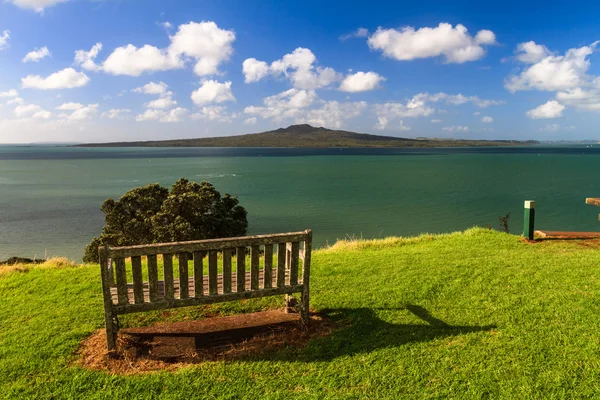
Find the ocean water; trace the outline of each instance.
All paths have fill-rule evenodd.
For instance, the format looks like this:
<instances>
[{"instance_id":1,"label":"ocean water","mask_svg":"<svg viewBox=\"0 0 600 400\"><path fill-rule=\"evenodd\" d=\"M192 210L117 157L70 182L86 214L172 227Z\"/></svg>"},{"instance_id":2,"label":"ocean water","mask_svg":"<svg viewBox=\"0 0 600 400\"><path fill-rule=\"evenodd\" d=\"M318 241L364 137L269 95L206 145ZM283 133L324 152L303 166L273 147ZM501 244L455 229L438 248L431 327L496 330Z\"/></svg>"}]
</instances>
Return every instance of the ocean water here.
<instances>
[{"instance_id":1,"label":"ocean water","mask_svg":"<svg viewBox=\"0 0 600 400\"><path fill-rule=\"evenodd\" d=\"M250 234L269 233L313 229L315 245L321 247L342 238L375 238L396 235L400 236L461 230L477 225L498 228L498 217L511 212L509 225L512 233L522 232L523 200L535 200L537 204L536 228L563 230L599 230L599 208L583 204L586 197L600 197L600 146L488 148L428 149L255 149L193 148L114 148L24 147L0 146L0 260L13 256L38 257L63 256L81 261L84 246L100 232L104 218L98 207L106 197L118 197L131 188L154 182L169 186L182 176L195 181L208 180L221 192L238 196L241 204L248 210Z\"/></svg>"}]
</instances>

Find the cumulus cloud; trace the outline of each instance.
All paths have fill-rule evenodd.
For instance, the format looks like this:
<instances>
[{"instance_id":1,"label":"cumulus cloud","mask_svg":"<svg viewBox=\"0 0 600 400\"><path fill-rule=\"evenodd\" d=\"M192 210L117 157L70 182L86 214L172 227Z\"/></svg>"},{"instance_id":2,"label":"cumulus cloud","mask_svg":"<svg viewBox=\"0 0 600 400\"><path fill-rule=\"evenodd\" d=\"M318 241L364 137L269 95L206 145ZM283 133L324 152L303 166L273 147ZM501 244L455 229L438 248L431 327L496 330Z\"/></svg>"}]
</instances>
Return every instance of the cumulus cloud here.
<instances>
[{"instance_id":1,"label":"cumulus cloud","mask_svg":"<svg viewBox=\"0 0 600 400\"><path fill-rule=\"evenodd\" d=\"M24 117L29 116L37 112L42 110L40 106L38 105L32 104L28 104L26 105L20 105L16 106L14 110L14 114L18 117Z\"/></svg>"},{"instance_id":2,"label":"cumulus cloud","mask_svg":"<svg viewBox=\"0 0 600 400\"><path fill-rule=\"evenodd\" d=\"M525 90L556 91L574 89L578 87L585 86L589 80L587 73L590 63L587 57L591 55L599 42L595 42L589 46L569 49L564 55L552 55L546 52L545 47L543 51L537 50L533 52L524 52L526 62L529 66L524 69L520 74L508 77L505 81L505 88L512 93ZM535 42L528 42L528 46L532 48L537 48Z\"/></svg>"},{"instance_id":3,"label":"cumulus cloud","mask_svg":"<svg viewBox=\"0 0 600 400\"><path fill-rule=\"evenodd\" d=\"M252 118L248 118L243 122L247 125L252 125L256 124L257 120L257 118L255 117L250 117Z\"/></svg>"},{"instance_id":4,"label":"cumulus cloud","mask_svg":"<svg viewBox=\"0 0 600 400\"><path fill-rule=\"evenodd\" d=\"M66 2L70 0L6 0L21 8L28 9L41 13L43 12L45 8L52 6L56 4Z\"/></svg>"},{"instance_id":5,"label":"cumulus cloud","mask_svg":"<svg viewBox=\"0 0 600 400\"><path fill-rule=\"evenodd\" d=\"M8 30L4 30L0 36L0 50L3 50L8 47L8 41L10 38L10 31Z\"/></svg>"},{"instance_id":6,"label":"cumulus cloud","mask_svg":"<svg viewBox=\"0 0 600 400\"><path fill-rule=\"evenodd\" d=\"M445 63L461 63L478 60L484 57L486 52L483 46L496 44L495 35L491 30L480 30L475 37L471 36L465 26L458 24L454 27L448 23L440 23L436 28L424 27L417 30L413 27L407 26L400 29L386 29L380 28L368 38L367 43L371 49L382 51L385 56L399 60L408 60L444 56Z\"/></svg>"},{"instance_id":7,"label":"cumulus cloud","mask_svg":"<svg viewBox=\"0 0 600 400\"><path fill-rule=\"evenodd\" d=\"M398 120L398 122L392 126L390 128L388 118L387 118L383 116L379 116L378 121L375 126L375 129L381 130L388 129L388 128L393 130L402 131L410 131L411 129L410 127L405 125L403 120Z\"/></svg>"},{"instance_id":8,"label":"cumulus cloud","mask_svg":"<svg viewBox=\"0 0 600 400\"><path fill-rule=\"evenodd\" d=\"M21 97L17 97L12 99L7 102L7 105L16 104L24 104L24 99L20 98Z\"/></svg>"},{"instance_id":9,"label":"cumulus cloud","mask_svg":"<svg viewBox=\"0 0 600 400\"><path fill-rule=\"evenodd\" d=\"M10 90L2 92L0 92L0 98L5 97L17 97L18 95L18 94L17 90L13 89L10 89Z\"/></svg>"},{"instance_id":10,"label":"cumulus cloud","mask_svg":"<svg viewBox=\"0 0 600 400\"><path fill-rule=\"evenodd\" d=\"M524 63L530 64L534 64L551 55L551 53L546 46L536 44L534 41L529 41L517 45L517 52L516 59Z\"/></svg>"},{"instance_id":11,"label":"cumulus cloud","mask_svg":"<svg viewBox=\"0 0 600 400\"><path fill-rule=\"evenodd\" d=\"M132 90L133 92L151 95L161 95L166 93L168 88L167 84L161 81L157 83L155 82L150 82L143 86L136 88Z\"/></svg>"},{"instance_id":12,"label":"cumulus cloud","mask_svg":"<svg viewBox=\"0 0 600 400\"><path fill-rule=\"evenodd\" d=\"M445 131L453 133L454 132L469 132L470 130L468 126L446 126L448 127L443 127L442 130Z\"/></svg>"},{"instance_id":13,"label":"cumulus cloud","mask_svg":"<svg viewBox=\"0 0 600 400\"><path fill-rule=\"evenodd\" d=\"M187 60L191 59L195 61L194 72L199 76L205 76L219 74L219 65L228 60L233 52L232 44L235 39L234 31L221 29L212 21L192 22L180 25L175 35L169 37L171 43L166 49L147 44L139 48L131 44L125 46L117 47L106 59L102 64L96 64L95 60L102 47L101 43L97 43L90 51L78 50L75 57L75 63L85 69L97 71L101 70L109 74L118 75L140 76L145 73L183 68Z\"/></svg>"},{"instance_id":14,"label":"cumulus cloud","mask_svg":"<svg viewBox=\"0 0 600 400\"><path fill-rule=\"evenodd\" d=\"M472 103L478 107L485 108L494 105L501 105L505 103L505 101L480 99L478 96L465 96L459 93L460 94L452 95L441 92L436 94L423 93L419 93L413 97L415 100L426 102L438 102L442 101L447 104L454 105L461 105L467 103Z\"/></svg>"},{"instance_id":15,"label":"cumulus cloud","mask_svg":"<svg viewBox=\"0 0 600 400\"><path fill-rule=\"evenodd\" d=\"M323 103L321 107L316 109L310 109L305 116L299 117L296 121L298 124L304 122L316 126L321 126L329 128L339 129L343 127L346 120L360 116L367 107L367 103L363 101L359 102L346 102L328 101Z\"/></svg>"},{"instance_id":16,"label":"cumulus cloud","mask_svg":"<svg viewBox=\"0 0 600 400\"><path fill-rule=\"evenodd\" d=\"M173 100L170 96L164 96L166 97L161 97L159 98L146 103L145 105L147 108L160 109L168 109L173 108L176 104L177 106L177 101Z\"/></svg>"},{"instance_id":17,"label":"cumulus cloud","mask_svg":"<svg viewBox=\"0 0 600 400\"><path fill-rule=\"evenodd\" d=\"M432 114L435 110L432 108L426 105L424 101L413 98L405 104L396 102L389 102L375 105L375 110L378 120L376 127L378 129L385 129L390 122L404 118L412 118L428 116Z\"/></svg>"},{"instance_id":18,"label":"cumulus cloud","mask_svg":"<svg viewBox=\"0 0 600 400\"><path fill-rule=\"evenodd\" d=\"M381 76L374 72L363 72L361 71L356 73L352 74L346 76L342 82L340 86L340 90L346 92L353 92L351 93L367 91L375 89L379 86L381 82L385 81L385 78Z\"/></svg>"},{"instance_id":19,"label":"cumulus cloud","mask_svg":"<svg viewBox=\"0 0 600 400\"><path fill-rule=\"evenodd\" d=\"M566 107L562 104L555 100L551 100L546 103L526 112L527 116L532 119L547 119L558 118L562 116L562 113Z\"/></svg>"},{"instance_id":20,"label":"cumulus cloud","mask_svg":"<svg viewBox=\"0 0 600 400\"><path fill-rule=\"evenodd\" d=\"M191 115L191 119L204 119L212 121L224 122L229 123L235 118L237 118L238 114L234 113L231 114L227 112L227 108L223 106L216 106L206 106L201 108L200 111Z\"/></svg>"},{"instance_id":21,"label":"cumulus cloud","mask_svg":"<svg viewBox=\"0 0 600 400\"><path fill-rule=\"evenodd\" d=\"M197 105L204 105L212 103L221 103L227 101L236 101L231 91L231 86L232 82L228 81L221 83L215 80L208 80L203 82L200 88L192 92L191 97L192 101Z\"/></svg>"},{"instance_id":22,"label":"cumulus cloud","mask_svg":"<svg viewBox=\"0 0 600 400\"><path fill-rule=\"evenodd\" d=\"M69 114L65 113L59 116L69 121L81 121L88 120L92 118L97 114L99 104L89 104L85 106L78 103L67 103L73 106L64 108L64 110L74 110Z\"/></svg>"},{"instance_id":23,"label":"cumulus cloud","mask_svg":"<svg viewBox=\"0 0 600 400\"><path fill-rule=\"evenodd\" d=\"M481 118L481 122L487 123L491 123L495 120L492 117L488 116L483 116L485 117Z\"/></svg>"},{"instance_id":24,"label":"cumulus cloud","mask_svg":"<svg viewBox=\"0 0 600 400\"><path fill-rule=\"evenodd\" d=\"M111 109L107 111L103 113L102 113L101 117L103 118L112 119L119 119L123 118L123 114L127 114L131 112L131 110L129 109Z\"/></svg>"},{"instance_id":25,"label":"cumulus cloud","mask_svg":"<svg viewBox=\"0 0 600 400\"><path fill-rule=\"evenodd\" d=\"M370 34L369 33L368 29L360 27L356 31L340 36L340 41L344 41L351 38L359 38L366 37Z\"/></svg>"},{"instance_id":26,"label":"cumulus cloud","mask_svg":"<svg viewBox=\"0 0 600 400\"><path fill-rule=\"evenodd\" d=\"M43 90L58 89L66 89L86 86L89 81L89 77L82 72L78 72L72 68L67 68L52 74L45 78L38 75L29 75L21 80L23 88L31 88Z\"/></svg>"},{"instance_id":27,"label":"cumulus cloud","mask_svg":"<svg viewBox=\"0 0 600 400\"><path fill-rule=\"evenodd\" d=\"M52 117L52 113L48 111L44 110L40 110L32 115L32 118L37 119L49 119Z\"/></svg>"},{"instance_id":28,"label":"cumulus cloud","mask_svg":"<svg viewBox=\"0 0 600 400\"><path fill-rule=\"evenodd\" d=\"M71 111L83 108L85 106L84 105L80 103L68 102L69 103L64 103L56 107L57 110L67 111Z\"/></svg>"},{"instance_id":29,"label":"cumulus cloud","mask_svg":"<svg viewBox=\"0 0 600 400\"><path fill-rule=\"evenodd\" d=\"M145 121L157 120L164 123L178 122L182 121L189 112L187 109L179 107L169 111L159 110L147 110L143 113L136 116L136 121L140 122Z\"/></svg>"},{"instance_id":30,"label":"cumulus cloud","mask_svg":"<svg viewBox=\"0 0 600 400\"><path fill-rule=\"evenodd\" d=\"M22 60L23 63L30 62L38 62L44 58L50 56L50 52L46 46L43 47L37 50L37 48L30 52L26 54L26 55Z\"/></svg>"},{"instance_id":31,"label":"cumulus cloud","mask_svg":"<svg viewBox=\"0 0 600 400\"><path fill-rule=\"evenodd\" d=\"M251 58L244 61L243 66L243 72L245 76L245 82L249 83L258 81L270 74L276 77L283 76L289 79L294 88L311 90L328 86L342 79L342 75L331 68L318 66L315 66L317 59L310 49L299 47L289 54L284 55L281 59L274 61L269 65L267 63Z\"/></svg>"}]
</instances>

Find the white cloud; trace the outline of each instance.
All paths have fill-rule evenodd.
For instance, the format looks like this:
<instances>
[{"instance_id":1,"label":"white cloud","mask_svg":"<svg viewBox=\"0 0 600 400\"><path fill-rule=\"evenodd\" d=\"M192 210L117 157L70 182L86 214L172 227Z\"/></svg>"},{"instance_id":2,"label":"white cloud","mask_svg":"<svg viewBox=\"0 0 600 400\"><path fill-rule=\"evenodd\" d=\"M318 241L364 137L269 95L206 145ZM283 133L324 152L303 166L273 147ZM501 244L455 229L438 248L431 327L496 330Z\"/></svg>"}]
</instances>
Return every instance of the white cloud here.
<instances>
[{"instance_id":1,"label":"white cloud","mask_svg":"<svg viewBox=\"0 0 600 400\"><path fill-rule=\"evenodd\" d=\"M478 96L465 96L461 94L453 95L441 92L436 94L423 93L419 93L413 97L415 100L426 102L436 102L443 101L447 104L454 105L461 105L467 103L472 103L478 107L483 108L488 107L492 105L501 105L505 103L505 101L480 99Z\"/></svg>"},{"instance_id":2,"label":"white cloud","mask_svg":"<svg viewBox=\"0 0 600 400\"><path fill-rule=\"evenodd\" d=\"M86 85L90 80L88 76L81 72L77 72L72 68L67 68L52 74L45 78L38 75L29 75L26 77L21 79L22 87L27 88L31 88L43 90L56 89L64 89L81 87Z\"/></svg>"},{"instance_id":3,"label":"white cloud","mask_svg":"<svg viewBox=\"0 0 600 400\"><path fill-rule=\"evenodd\" d=\"M215 80L208 80L203 82L201 87L191 93L191 100L197 105L204 105L212 103L221 103L227 101L236 101L231 91L231 86L232 82L228 81L221 83Z\"/></svg>"},{"instance_id":4,"label":"white cloud","mask_svg":"<svg viewBox=\"0 0 600 400\"><path fill-rule=\"evenodd\" d=\"M340 36L340 40L344 41L351 38L359 38L366 37L370 34L369 33L368 29L360 27L356 31Z\"/></svg>"},{"instance_id":5,"label":"white cloud","mask_svg":"<svg viewBox=\"0 0 600 400\"><path fill-rule=\"evenodd\" d=\"M243 122L247 125L252 125L256 124L257 120L257 118L255 117L250 117L252 118L248 118Z\"/></svg>"},{"instance_id":6,"label":"white cloud","mask_svg":"<svg viewBox=\"0 0 600 400\"><path fill-rule=\"evenodd\" d=\"M70 0L6 0L21 8L33 10L40 13L43 12L46 7L50 7L56 4L69 1Z\"/></svg>"},{"instance_id":7,"label":"white cloud","mask_svg":"<svg viewBox=\"0 0 600 400\"><path fill-rule=\"evenodd\" d=\"M481 114L479 113L481 112L477 111L472 114L475 116L477 116Z\"/></svg>"},{"instance_id":8,"label":"white cloud","mask_svg":"<svg viewBox=\"0 0 600 400\"><path fill-rule=\"evenodd\" d=\"M21 97L17 97L15 98L10 100L6 103L7 105L16 104L24 104L24 99L20 98Z\"/></svg>"},{"instance_id":9,"label":"white cloud","mask_svg":"<svg viewBox=\"0 0 600 400\"><path fill-rule=\"evenodd\" d=\"M412 99L405 104L392 102L375 105L375 110L378 120L377 129L385 129L391 121L398 120L404 118L413 118L427 116L431 115L434 111L434 109L426 105L424 101L415 99Z\"/></svg>"},{"instance_id":10,"label":"white cloud","mask_svg":"<svg viewBox=\"0 0 600 400\"><path fill-rule=\"evenodd\" d=\"M290 89L279 94L267 97L264 99L264 103L268 108L289 109L305 108L311 105L317 98L316 92L312 91L294 89Z\"/></svg>"},{"instance_id":11,"label":"white cloud","mask_svg":"<svg viewBox=\"0 0 600 400\"><path fill-rule=\"evenodd\" d=\"M176 108L169 111L157 110L147 110L142 114L136 115L136 121L140 122L143 121L157 120L161 122L180 122L187 115L189 111L184 108Z\"/></svg>"},{"instance_id":12,"label":"white cloud","mask_svg":"<svg viewBox=\"0 0 600 400\"><path fill-rule=\"evenodd\" d=\"M487 123L491 123L495 120L491 117L489 116L485 116L481 118L481 122Z\"/></svg>"},{"instance_id":13,"label":"white cloud","mask_svg":"<svg viewBox=\"0 0 600 400\"><path fill-rule=\"evenodd\" d=\"M536 53L532 56L528 53L524 53L528 63L541 56L547 55L522 71L519 75L515 75L508 77L505 81L505 88L513 93L522 90L528 90L555 91L573 89L587 84L588 80L587 73L590 63L587 57L592 54L595 48L599 42L595 42L589 46L569 49L564 56L558 56L546 54L540 54ZM527 42L532 46L538 46L533 42Z\"/></svg>"},{"instance_id":14,"label":"white cloud","mask_svg":"<svg viewBox=\"0 0 600 400\"><path fill-rule=\"evenodd\" d=\"M160 24L160 25L166 29L169 29L173 27L172 23L168 22L170 21L166 21Z\"/></svg>"},{"instance_id":15,"label":"white cloud","mask_svg":"<svg viewBox=\"0 0 600 400\"><path fill-rule=\"evenodd\" d=\"M530 64L534 64L551 55L551 53L545 46L537 44L533 41L523 43L519 43L517 47L517 53L516 58L520 61L524 63Z\"/></svg>"},{"instance_id":16,"label":"white cloud","mask_svg":"<svg viewBox=\"0 0 600 400\"><path fill-rule=\"evenodd\" d=\"M340 90L346 92L360 92L372 90L377 88L381 82L385 81L385 78L381 76L374 72L363 72L361 71L354 74L347 75L340 85Z\"/></svg>"},{"instance_id":17,"label":"white cloud","mask_svg":"<svg viewBox=\"0 0 600 400\"><path fill-rule=\"evenodd\" d=\"M97 113L98 109L98 104L90 104L87 106L81 107L73 111L67 118L68 120L73 121L81 121L91 119Z\"/></svg>"},{"instance_id":18,"label":"white cloud","mask_svg":"<svg viewBox=\"0 0 600 400\"><path fill-rule=\"evenodd\" d=\"M8 30L4 30L0 36L0 50L2 50L8 47L8 41L10 38L10 31Z\"/></svg>"},{"instance_id":19,"label":"white cloud","mask_svg":"<svg viewBox=\"0 0 600 400\"><path fill-rule=\"evenodd\" d=\"M231 123L232 119L237 117L237 114L231 114L227 113L227 108L223 106L206 106L201 108L199 112L191 115L191 119L205 119L213 121L224 122Z\"/></svg>"},{"instance_id":20,"label":"white cloud","mask_svg":"<svg viewBox=\"0 0 600 400\"><path fill-rule=\"evenodd\" d=\"M496 43L495 34L488 30L480 30L475 37L471 36L465 26L459 24L454 27L447 23L440 23L436 28L425 27L417 30L409 25L398 30L378 28L376 32L370 36L367 42L370 48L376 50L381 50L385 56L399 60L408 60L444 56L447 63L461 63L478 60L485 56L485 50L483 45L491 45Z\"/></svg>"},{"instance_id":21,"label":"white cloud","mask_svg":"<svg viewBox=\"0 0 600 400\"><path fill-rule=\"evenodd\" d=\"M344 125L346 120L360 116L367 107L367 103L363 101L359 102L354 102L342 103L335 101L327 101L329 102L324 102L321 108L308 110L307 115L297 118L296 122L299 123L305 122L311 125L337 129L342 128Z\"/></svg>"},{"instance_id":22,"label":"white cloud","mask_svg":"<svg viewBox=\"0 0 600 400\"><path fill-rule=\"evenodd\" d=\"M256 82L260 80L269 74L269 67L267 63L263 61L260 61L254 58L250 58L243 61L242 67L243 65L243 73L245 77L245 83L249 83Z\"/></svg>"},{"instance_id":23,"label":"white cloud","mask_svg":"<svg viewBox=\"0 0 600 400\"><path fill-rule=\"evenodd\" d=\"M0 98L3 97L14 97L18 96L18 94L17 90L13 89L11 89L9 90L4 92L0 92Z\"/></svg>"},{"instance_id":24,"label":"white cloud","mask_svg":"<svg viewBox=\"0 0 600 400\"><path fill-rule=\"evenodd\" d=\"M40 106L38 105L33 104L30 104L26 105L20 105L16 106L14 110L14 114L18 117L25 117L29 115L31 115L37 112L42 110Z\"/></svg>"},{"instance_id":25,"label":"white cloud","mask_svg":"<svg viewBox=\"0 0 600 400\"><path fill-rule=\"evenodd\" d=\"M47 47L45 46L43 47L37 50L37 48L30 52L26 54L26 55L22 60L22 62L26 63L27 62L38 62L44 58L51 55L51 54Z\"/></svg>"},{"instance_id":26,"label":"white cloud","mask_svg":"<svg viewBox=\"0 0 600 400\"><path fill-rule=\"evenodd\" d=\"M32 118L37 119L49 119L52 117L52 113L48 111L42 110L40 111L39 111L34 114L33 114Z\"/></svg>"},{"instance_id":27,"label":"white cloud","mask_svg":"<svg viewBox=\"0 0 600 400\"><path fill-rule=\"evenodd\" d=\"M554 133L559 131L562 130L560 124L546 124L546 125L538 130L541 132ZM574 129L574 127L566 127L569 128Z\"/></svg>"},{"instance_id":28,"label":"white cloud","mask_svg":"<svg viewBox=\"0 0 600 400\"><path fill-rule=\"evenodd\" d=\"M442 129L443 131L452 132L468 132L470 131L469 127L465 126L449 126L447 127L443 127Z\"/></svg>"},{"instance_id":29,"label":"white cloud","mask_svg":"<svg viewBox=\"0 0 600 400\"><path fill-rule=\"evenodd\" d=\"M433 119L429 122L434 123L440 123L443 121L439 119Z\"/></svg>"},{"instance_id":30,"label":"white cloud","mask_svg":"<svg viewBox=\"0 0 600 400\"><path fill-rule=\"evenodd\" d=\"M194 59L196 63L193 71L200 76L219 74L218 66L228 60L233 52L232 42L236 39L233 31L221 29L213 22L192 22L180 25L175 35L169 37L171 43L168 47L162 49L148 44L138 48L131 44L116 48L101 65L96 64L95 60L102 46L99 42L88 52L81 50L76 51L75 63L86 69L97 71L101 70L109 74L118 75L140 76L145 73L183 68L187 59Z\"/></svg>"},{"instance_id":31,"label":"white cloud","mask_svg":"<svg viewBox=\"0 0 600 400\"><path fill-rule=\"evenodd\" d=\"M177 105L177 101L173 100L170 96L165 96L167 97L161 97L145 104L146 108L161 109L169 109Z\"/></svg>"},{"instance_id":32,"label":"white cloud","mask_svg":"<svg viewBox=\"0 0 600 400\"><path fill-rule=\"evenodd\" d=\"M84 107L84 105L80 103L68 102L69 103L64 103L56 107L57 110L70 111L72 111L80 109Z\"/></svg>"},{"instance_id":33,"label":"white cloud","mask_svg":"<svg viewBox=\"0 0 600 400\"><path fill-rule=\"evenodd\" d=\"M532 119L545 119L558 118L562 116L562 113L566 107L562 104L555 100L551 100L546 103L526 112L527 116Z\"/></svg>"},{"instance_id":34,"label":"white cloud","mask_svg":"<svg viewBox=\"0 0 600 400\"><path fill-rule=\"evenodd\" d=\"M161 95L166 93L168 88L167 84L161 81L157 83L155 82L150 82L144 86L136 88L132 90L133 92L146 94L151 95Z\"/></svg>"},{"instance_id":35,"label":"white cloud","mask_svg":"<svg viewBox=\"0 0 600 400\"><path fill-rule=\"evenodd\" d=\"M405 131L410 131L411 129L410 127L405 125L403 120L399 120L397 125L396 125L389 127L389 119L383 116L379 116L378 121L375 126L375 129L382 130L388 129L388 127L392 129L392 130Z\"/></svg>"},{"instance_id":36,"label":"white cloud","mask_svg":"<svg viewBox=\"0 0 600 400\"><path fill-rule=\"evenodd\" d=\"M126 114L131 112L131 110L129 109L111 109L107 111L103 113L102 113L101 117L103 118L112 119L119 119L123 118L123 114Z\"/></svg>"},{"instance_id":37,"label":"white cloud","mask_svg":"<svg viewBox=\"0 0 600 400\"><path fill-rule=\"evenodd\" d=\"M284 55L281 59L272 62L269 66L264 62L251 58L244 61L243 68L246 83L255 82L270 74L277 77L282 75L289 79L294 88L311 90L328 86L342 79L342 75L331 68L315 67L316 57L310 49L299 47L289 54Z\"/></svg>"}]
</instances>

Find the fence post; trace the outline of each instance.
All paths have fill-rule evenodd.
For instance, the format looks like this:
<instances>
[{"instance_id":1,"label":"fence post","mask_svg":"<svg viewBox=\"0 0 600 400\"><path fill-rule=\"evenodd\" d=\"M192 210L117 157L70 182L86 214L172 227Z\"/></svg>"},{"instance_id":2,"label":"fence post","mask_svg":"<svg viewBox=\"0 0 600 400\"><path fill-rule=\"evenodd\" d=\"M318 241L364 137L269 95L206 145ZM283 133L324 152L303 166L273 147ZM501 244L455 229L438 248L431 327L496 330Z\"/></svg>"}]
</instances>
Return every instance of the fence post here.
<instances>
[{"instance_id":1,"label":"fence post","mask_svg":"<svg viewBox=\"0 0 600 400\"><path fill-rule=\"evenodd\" d=\"M534 231L535 209L535 201L528 200L524 202L524 225L523 234L527 239L532 240L534 239Z\"/></svg>"}]
</instances>

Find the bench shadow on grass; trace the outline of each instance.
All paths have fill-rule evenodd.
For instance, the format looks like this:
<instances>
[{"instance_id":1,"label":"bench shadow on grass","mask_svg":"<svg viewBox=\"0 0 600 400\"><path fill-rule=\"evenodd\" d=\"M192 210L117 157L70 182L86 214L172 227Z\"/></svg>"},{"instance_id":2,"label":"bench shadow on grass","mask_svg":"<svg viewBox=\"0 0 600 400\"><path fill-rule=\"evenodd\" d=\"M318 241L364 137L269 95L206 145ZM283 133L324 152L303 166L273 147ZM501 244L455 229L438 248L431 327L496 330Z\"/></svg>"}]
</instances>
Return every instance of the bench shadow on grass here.
<instances>
[{"instance_id":1,"label":"bench shadow on grass","mask_svg":"<svg viewBox=\"0 0 600 400\"><path fill-rule=\"evenodd\" d=\"M292 361L329 361L339 357L371 352L380 349L398 347L411 343L424 342L446 337L450 337L472 333L493 330L496 325L470 326L451 325L433 316L423 307L416 305L409 304L399 308L384 308L328 309L321 311L320 315L339 325L340 329L333 332L330 336L312 341L307 347L293 354L284 351L274 355L274 359ZM427 324L395 324L387 322L379 318L376 311L392 312L408 310Z\"/></svg>"}]
</instances>

